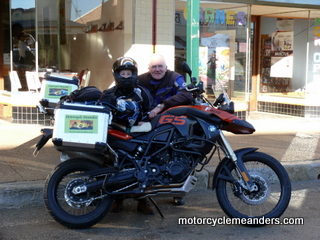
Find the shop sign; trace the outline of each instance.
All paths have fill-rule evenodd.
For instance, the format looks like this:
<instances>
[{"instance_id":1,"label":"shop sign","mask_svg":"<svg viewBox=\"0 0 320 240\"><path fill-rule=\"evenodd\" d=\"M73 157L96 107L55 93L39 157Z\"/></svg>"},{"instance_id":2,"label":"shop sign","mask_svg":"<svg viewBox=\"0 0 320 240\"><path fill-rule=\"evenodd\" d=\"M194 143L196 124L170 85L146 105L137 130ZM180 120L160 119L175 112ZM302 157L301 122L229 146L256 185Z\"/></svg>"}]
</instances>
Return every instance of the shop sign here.
<instances>
[{"instance_id":1,"label":"shop sign","mask_svg":"<svg viewBox=\"0 0 320 240\"><path fill-rule=\"evenodd\" d=\"M241 26L246 26L248 18L246 13L242 11L237 12L232 10L223 10L211 8L200 8L200 25L203 26L236 26L234 27ZM183 13L183 17L181 16L181 12L176 12L175 16L175 20L176 24L184 25L186 24L187 16L187 8L185 8Z\"/></svg>"},{"instance_id":2,"label":"shop sign","mask_svg":"<svg viewBox=\"0 0 320 240\"><path fill-rule=\"evenodd\" d=\"M247 15L245 12L241 11L237 12L232 10L223 10L211 8L204 8L206 9L201 8L200 11L200 25L205 25L205 26L209 25L214 26L246 26L247 22Z\"/></svg>"}]
</instances>

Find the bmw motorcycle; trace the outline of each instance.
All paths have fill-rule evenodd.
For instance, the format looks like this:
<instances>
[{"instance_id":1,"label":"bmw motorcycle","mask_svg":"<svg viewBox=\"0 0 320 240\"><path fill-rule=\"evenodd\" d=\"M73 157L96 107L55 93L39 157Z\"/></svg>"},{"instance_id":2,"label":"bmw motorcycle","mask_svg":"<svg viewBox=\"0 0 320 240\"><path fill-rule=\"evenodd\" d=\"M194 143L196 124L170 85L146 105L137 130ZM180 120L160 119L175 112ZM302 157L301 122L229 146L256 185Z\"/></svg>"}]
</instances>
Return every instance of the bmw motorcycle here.
<instances>
[{"instance_id":1,"label":"bmw motorcycle","mask_svg":"<svg viewBox=\"0 0 320 240\"><path fill-rule=\"evenodd\" d=\"M99 152L89 151L76 146L62 147L61 142L51 136L56 129L46 128L41 130L43 134L36 146L35 155L51 138L57 150L69 156L67 160L60 163L49 175L46 180L43 195L45 206L52 217L59 223L69 228L75 229L88 228L96 224L104 218L111 208L114 199L119 198L150 199L159 212L163 216L152 197L183 197L193 189L197 181L195 173L202 170L212 159L215 154L220 160L213 177L213 188L216 192L216 196L223 211L231 218L242 218L254 220L265 218L279 218L287 209L291 195L291 182L285 169L274 157L258 151L258 148L245 148L233 150L223 132L227 131L235 134L251 134L256 130L250 123L234 115L234 106L225 92L221 93L212 105L203 95L203 83L192 77L192 71L185 62L182 67L192 80L187 89L192 92L195 100L194 105L172 107L163 112L151 121L151 130L142 132L130 132L113 124L108 124L107 135L107 142L99 147ZM112 116L113 107L108 105L109 111ZM264 225L258 222L256 226Z\"/></svg>"}]
</instances>

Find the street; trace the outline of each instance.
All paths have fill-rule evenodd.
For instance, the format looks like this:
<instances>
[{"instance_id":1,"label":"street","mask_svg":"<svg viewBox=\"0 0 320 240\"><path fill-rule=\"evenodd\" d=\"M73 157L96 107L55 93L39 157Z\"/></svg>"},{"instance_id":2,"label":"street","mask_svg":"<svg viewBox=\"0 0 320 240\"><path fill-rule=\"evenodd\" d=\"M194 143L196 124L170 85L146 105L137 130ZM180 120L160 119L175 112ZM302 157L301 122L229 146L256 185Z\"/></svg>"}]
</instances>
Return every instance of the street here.
<instances>
[{"instance_id":1,"label":"street","mask_svg":"<svg viewBox=\"0 0 320 240\"><path fill-rule=\"evenodd\" d=\"M71 230L64 227L55 222L46 211L43 205L37 205L30 207L22 207L18 209L0 209L1 220L0 221L0 240L27 240L66 239L70 240L121 239L133 239L137 240L148 239L256 239L294 239L317 239L320 221L319 214L319 202L320 180L293 182L291 187L293 188L291 201L287 210L282 217L289 218L293 221L303 218L304 225L268 225L261 227L248 227L241 225L223 225L199 224L202 221L197 221L198 224L182 225L178 224L179 218L197 219L212 218L217 219L225 216L217 202L215 192L210 190L204 191L194 191L186 196L186 204L183 206L173 206L171 198L157 198L155 199L166 219L162 219L158 213L152 216L137 213L136 208L136 202L130 199L125 201L125 207L123 211L119 213L111 213L106 216L103 221L89 229L79 230Z\"/></svg>"}]
</instances>

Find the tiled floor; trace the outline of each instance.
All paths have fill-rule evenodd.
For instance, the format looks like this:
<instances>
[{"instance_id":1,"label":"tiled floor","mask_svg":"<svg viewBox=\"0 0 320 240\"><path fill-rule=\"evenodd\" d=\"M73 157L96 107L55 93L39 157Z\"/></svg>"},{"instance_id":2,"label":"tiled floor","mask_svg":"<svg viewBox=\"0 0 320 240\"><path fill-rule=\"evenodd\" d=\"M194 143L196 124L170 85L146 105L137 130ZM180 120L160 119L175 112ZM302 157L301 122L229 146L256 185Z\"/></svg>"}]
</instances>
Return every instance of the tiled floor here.
<instances>
[{"instance_id":1,"label":"tiled floor","mask_svg":"<svg viewBox=\"0 0 320 240\"><path fill-rule=\"evenodd\" d=\"M298 105L281 103L271 102L264 102L260 101L262 102L258 102L258 111L271 113L287 115L301 117L316 118L320 118L320 106L310 106Z\"/></svg>"},{"instance_id":2,"label":"tiled floor","mask_svg":"<svg viewBox=\"0 0 320 240\"><path fill-rule=\"evenodd\" d=\"M39 103L38 97L35 93L27 92L19 92L12 95L11 93L6 94L2 93L0 96L0 118L7 121L14 123L27 124L37 124L47 126L51 126L51 121L50 117L40 112L37 107Z\"/></svg>"}]
</instances>

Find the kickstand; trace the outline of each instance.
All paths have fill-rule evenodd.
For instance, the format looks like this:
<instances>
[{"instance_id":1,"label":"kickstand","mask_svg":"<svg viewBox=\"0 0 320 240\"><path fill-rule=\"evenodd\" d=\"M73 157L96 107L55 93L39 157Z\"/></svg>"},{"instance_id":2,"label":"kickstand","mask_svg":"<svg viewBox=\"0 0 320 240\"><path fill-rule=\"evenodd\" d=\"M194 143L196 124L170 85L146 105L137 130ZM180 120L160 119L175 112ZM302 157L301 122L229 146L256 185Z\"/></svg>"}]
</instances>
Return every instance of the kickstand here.
<instances>
[{"instance_id":1,"label":"kickstand","mask_svg":"<svg viewBox=\"0 0 320 240\"><path fill-rule=\"evenodd\" d=\"M164 219L165 218L157 204L151 197L147 198L150 200L157 210L162 218Z\"/></svg>"}]
</instances>

